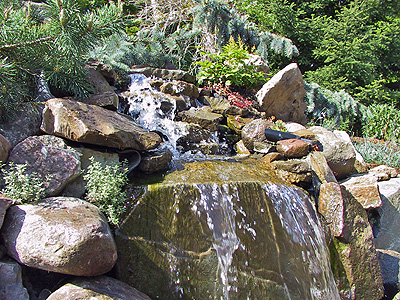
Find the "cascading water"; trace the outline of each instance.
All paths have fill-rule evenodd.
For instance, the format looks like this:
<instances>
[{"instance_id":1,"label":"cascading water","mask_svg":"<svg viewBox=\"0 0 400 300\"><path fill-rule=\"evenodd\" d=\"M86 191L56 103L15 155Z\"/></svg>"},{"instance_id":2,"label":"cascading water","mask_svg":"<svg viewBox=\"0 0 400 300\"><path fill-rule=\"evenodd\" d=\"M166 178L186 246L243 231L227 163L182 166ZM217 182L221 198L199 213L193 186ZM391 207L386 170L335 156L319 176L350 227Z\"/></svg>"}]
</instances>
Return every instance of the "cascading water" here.
<instances>
[{"instance_id":1,"label":"cascading water","mask_svg":"<svg viewBox=\"0 0 400 300\"><path fill-rule=\"evenodd\" d=\"M150 131L155 131L159 132L168 139L167 145L174 155L177 156L178 152L176 147L176 143L179 138L187 132L183 123L174 121L176 106L176 102L173 98L161 93L157 91L150 85L149 78L142 74L130 74L131 84L129 88L129 95L128 99L129 109L129 113L137 123Z\"/></svg>"},{"instance_id":2,"label":"cascading water","mask_svg":"<svg viewBox=\"0 0 400 300\"><path fill-rule=\"evenodd\" d=\"M236 234L235 213L233 206L233 199L238 197L237 190L228 188L230 187L226 184L220 186L216 184L212 185L196 185L200 193L200 200L193 202L192 208L194 212L200 214L202 212L206 214L208 226L213 233L214 243L213 241L213 246L217 254L220 271L220 277L222 282L223 296L221 296L221 300L229 300L229 292L231 287L229 283L228 272L232 262L233 254L239 246L240 242Z\"/></svg>"},{"instance_id":3,"label":"cascading water","mask_svg":"<svg viewBox=\"0 0 400 300\"><path fill-rule=\"evenodd\" d=\"M309 264L309 271L311 282L311 288L310 288L312 299L340 299L336 286L331 284L334 280L330 267L330 263L328 255L329 252L326 245L324 235L314 209L310 201L308 201L308 196L298 189L290 188L285 185L270 184L263 187L266 193L272 200L275 212L279 215L282 225L291 236L293 243L297 244L305 248L302 252L302 258L304 262Z\"/></svg>"},{"instance_id":4,"label":"cascading water","mask_svg":"<svg viewBox=\"0 0 400 300\"><path fill-rule=\"evenodd\" d=\"M311 200L300 188L287 186L274 180L268 169L257 162L203 161L185 164L185 169L167 174L162 183L148 186L148 191L139 199L139 203L117 235L121 252L120 274L127 281L153 298L171 300L180 299L257 300L305 300L340 300L330 267L329 257L324 236Z\"/></svg>"},{"instance_id":5,"label":"cascading water","mask_svg":"<svg viewBox=\"0 0 400 300\"><path fill-rule=\"evenodd\" d=\"M308 196L299 188L287 186L277 180L268 168L258 162L205 160L186 164L182 170L171 172L164 177L162 183L147 186L145 194L140 197L136 205L117 233L121 253L119 271L123 279L155 299L173 300L177 299L250 300L305 300L340 300L332 274L326 242L314 208ZM168 148L173 152L176 160L193 153L182 154L177 147L177 141L186 133L187 123L175 122L176 103L175 99L152 88L147 78L141 74L133 74L129 94L129 112L138 124L151 131L157 131L165 137Z\"/></svg>"}]
</instances>

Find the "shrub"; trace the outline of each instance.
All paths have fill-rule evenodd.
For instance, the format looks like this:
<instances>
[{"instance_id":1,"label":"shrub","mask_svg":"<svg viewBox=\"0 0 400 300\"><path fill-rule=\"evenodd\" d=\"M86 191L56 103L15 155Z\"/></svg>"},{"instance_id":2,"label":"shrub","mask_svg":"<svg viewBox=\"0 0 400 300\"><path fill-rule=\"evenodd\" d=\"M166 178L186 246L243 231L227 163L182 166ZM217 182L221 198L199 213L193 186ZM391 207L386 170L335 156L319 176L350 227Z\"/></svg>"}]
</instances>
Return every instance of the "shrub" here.
<instances>
[{"instance_id":1,"label":"shrub","mask_svg":"<svg viewBox=\"0 0 400 300\"><path fill-rule=\"evenodd\" d=\"M399 111L393 105L387 104L374 104L369 107L369 113L368 117L367 122L363 129L365 135L388 141L400 141L400 118Z\"/></svg>"},{"instance_id":2,"label":"shrub","mask_svg":"<svg viewBox=\"0 0 400 300\"><path fill-rule=\"evenodd\" d=\"M8 197L14 200L19 204L32 202L44 198L45 194L44 182L36 173L28 174L26 171L26 164L16 164L10 163L9 167L2 167L2 173L5 186L2 192Z\"/></svg>"},{"instance_id":3,"label":"shrub","mask_svg":"<svg viewBox=\"0 0 400 300\"><path fill-rule=\"evenodd\" d=\"M245 60L249 57L249 53L245 48L244 44L241 42L236 43L232 37L227 45L222 47L222 52L214 54L210 53L202 53L210 59L195 63L201 67L201 69L198 73L197 77L200 84L206 81L213 83L223 83L228 86L233 85L239 87L252 87L266 81L263 72L257 72L254 66L246 65Z\"/></svg>"},{"instance_id":4,"label":"shrub","mask_svg":"<svg viewBox=\"0 0 400 300\"><path fill-rule=\"evenodd\" d=\"M86 194L86 200L96 205L107 217L110 223L116 226L120 223L120 218L122 214L126 209L127 194L123 189L128 182L126 173L121 163L111 165L107 164L102 164L91 157L90 159L91 163L88 167L84 175L84 179L87 181L86 186L87 193Z\"/></svg>"},{"instance_id":5,"label":"shrub","mask_svg":"<svg viewBox=\"0 0 400 300\"><path fill-rule=\"evenodd\" d=\"M362 142L355 142L353 143L356 149L362 156L367 163L374 163L383 164L394 167L400 168L400 146L393 142L389 143L374 143L367 139Z\"/></svg>"},{"instance_id":6,"label":"shrub","mask_svg":"<svg viewBox=\"0 0 400 300\"><path fill-rule=\"evenodd\" d=\"M310 84L306 82L305 85L306 95L304 99L307 104L307 109L306 111L307 117L311 124L318 125L331 129L338 129L356 133L358 133L365 124L367 117L367 108L352 98L349 94L344 91L334 92L324 88L315 83Z\"/></svg>"}]
</instances>

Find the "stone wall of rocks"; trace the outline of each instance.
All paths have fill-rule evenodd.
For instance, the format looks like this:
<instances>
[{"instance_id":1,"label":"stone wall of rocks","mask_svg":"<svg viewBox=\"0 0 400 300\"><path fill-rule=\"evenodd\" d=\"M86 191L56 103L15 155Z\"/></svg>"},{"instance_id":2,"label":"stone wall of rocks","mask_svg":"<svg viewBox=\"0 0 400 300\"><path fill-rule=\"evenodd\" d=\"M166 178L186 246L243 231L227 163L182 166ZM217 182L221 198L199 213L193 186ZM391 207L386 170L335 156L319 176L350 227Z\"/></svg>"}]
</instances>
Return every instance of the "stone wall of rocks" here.
<instances>
[{"instance_id":1,"label":"stone wall of rocks","mask_svg":"<svg viewBox=\"0 0 400 300\"><path fill-rule=\"evenodd\" d=\"M150 173L168 168L172 157L170 152L162 150L163 137L136 124L129 116L116 112L124 100L122 96L118 98L109 83L114 84L115 78L112 72L93 62L88 66L96 92L83 103L69 98L56 98L48 100L44 107L22 107L18 119L0 125L0 158L3 162L26 163L28 172L35 172L44 179L47 194L52 197L30 204L18 204L19 200L0 196L0 299L78 299L89 296L95 299L151 299L140 292L113 278L113 268L118 259L112 231L101 212L93 205L80 199L85 189L81 173L87 166L89 155L101 160L117 161L123 157L134 157L131 170ZM304 104L301 99L304 94L304 85L296 65L292 64L277 74L257 94L259 111L252 107L239 108L214 91L198 89L193 83L193 78L182 71L145 68L131 70L158 77L152 86L176 99L177 122L184 122L189 130L177 142L183 150L199 150L206 154L223 154L220 145L206 142L213 132L224 139L231 148L229 152L262 160L283 179L307 188L314 186L317 195L316 206L331 238L332 265L343 299L382 299L385 291L389 300L400 290L399 276L400 226L400 179L395 169L384 166L369 170L356 153L348 135L341 131L331 131L321 127L305 128ZM265 129L273 127L272 115L285 121L287 129L300 138L271 141L265 135ZM34 278L40 270L53 274L47 285ZM293 80L288 93L288 79ZM203 104L192 107L195 102Z\"/></svg>"}]
</instances>

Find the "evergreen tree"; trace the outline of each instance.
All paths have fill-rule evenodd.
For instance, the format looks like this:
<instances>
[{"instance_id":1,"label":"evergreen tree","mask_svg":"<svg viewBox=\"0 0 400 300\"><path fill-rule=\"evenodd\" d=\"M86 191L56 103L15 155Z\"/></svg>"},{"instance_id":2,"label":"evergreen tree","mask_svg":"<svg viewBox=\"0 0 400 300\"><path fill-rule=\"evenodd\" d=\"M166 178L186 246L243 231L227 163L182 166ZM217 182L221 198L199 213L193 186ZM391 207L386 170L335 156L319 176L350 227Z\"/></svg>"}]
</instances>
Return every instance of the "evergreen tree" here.
<instances>
[{"instance_id":1,"label":"evergreen tree","mask_svg":"<svg viewBox=\"0 0 400 300\"><path fill-rule=\"evenodd\" d=\"M49 85L79 98L84 97L90 89L84 67L88 57L89 51L101 42L103 38L122 30L122 24L121 20L122 8L121 2L108 4L103 6L82 12L78 0L47 0L40 3L22 0L8 0L0 3L0 81L2 88L0 95L0 108L3 117L20 103L34 100L36 87L40 79L47 81Z\"/></svg>"}]
</instances>

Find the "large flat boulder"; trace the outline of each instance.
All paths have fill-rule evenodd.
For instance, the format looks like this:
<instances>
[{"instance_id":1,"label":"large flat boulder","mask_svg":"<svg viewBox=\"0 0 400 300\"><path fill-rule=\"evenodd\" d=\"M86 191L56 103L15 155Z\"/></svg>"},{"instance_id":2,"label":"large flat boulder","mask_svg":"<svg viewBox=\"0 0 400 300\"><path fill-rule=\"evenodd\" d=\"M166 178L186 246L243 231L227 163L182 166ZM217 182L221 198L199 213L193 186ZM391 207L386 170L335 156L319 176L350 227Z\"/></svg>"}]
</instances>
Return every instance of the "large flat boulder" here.
<instances>
[{"instance_id":1,"label":"large flat boulder","mask_svg":"<svg viewBox=\"0 0 400 300\"><path fill-rule=\"evenodd\" d=\"M78 276L95 276L104 274L112 269L117 259L117 249L112 234L105 218L96 206L77 198L55 197L45 199L32 204L16 205L9 208L6 215L3 226L0 232L9 256L21 263L30 267L53 272Z\"/></svg>"},{"instance_id":2,"label":"large flat boulder","mask_svg":"<svg viewBox=\"0 0 400 300\"><path fill-rule=\"evenodd\" d=\"M70 283L64 285L50 295L46 300L79 300L83 299L98 300L151 300L148 296L120 281L110 277L104 276L98 276L100 277L86 278L80 278L76 279Z\"/></svg>"},{"instance_id":3,"label":"large flat boulder","mask_svg":"<svg viewBox=\"0 0 400 300\"><path fill-rule=\"evenodd\" d=\"M307 105L303 100L306 93L304 86L304 81L301 72L296 63L292 63L287 66L276 74L260 89L256 95L260 107L260 111L266 112L268 116L273 116L284 121L290 121L297 122L301 124L305 124L307 120L306 119L305 112Z\"/></svg>"},{"instance_id":4,"label":"large flat boulder","mask_svg":"<svg viewBox=\"0 0 400 300\"><path fill-rule=\"evenodd\" d=\"M167 174L161 182L145 186L146 192L137 198L138 204L125 221L116 234L119 256L117 270L121 280L139 289L154 299L228 299L235 300L250 299L281 300L296 299L321 299L340 300L331 273L324 235L311 201L301 189L283 184L263 162L249 160L240 162L208 161L185 164L184 169Z\"/></svg>"},{"instance_id":5,"label":"large flat boulder","mask_svg":"<svg viewBox=\"0 0 400 300\"><path fill-rule=\"evenodd\" d=\"M79 155L71 148L68 148L63 139L53 136L46 135L42 136L32 136L27 138L14 147L10 153L9 161L18 164L27 164L26 171L29 174L35 173L44 180L45 193L49 196L54 196L61 192L66 185L71 182L79 176L81 171L81 164Z\"/></svg>"},{"instance_id":6,"label":"large flat boulder","mask_svg":"<svg viewBox=\"0 0 400 300\"><path fill-rule=\"evenodd\" d=\"M63 137L75 141L121 149L149 150L158 146L161 141L160 136L154 132L150 132L138 125L128 117L106 109L93 105L88 105L80 102L63 99L55 98L47 101L46 106L43 112L43 120L41 128L46 133Z\"/></svg>"}]
</instances>

